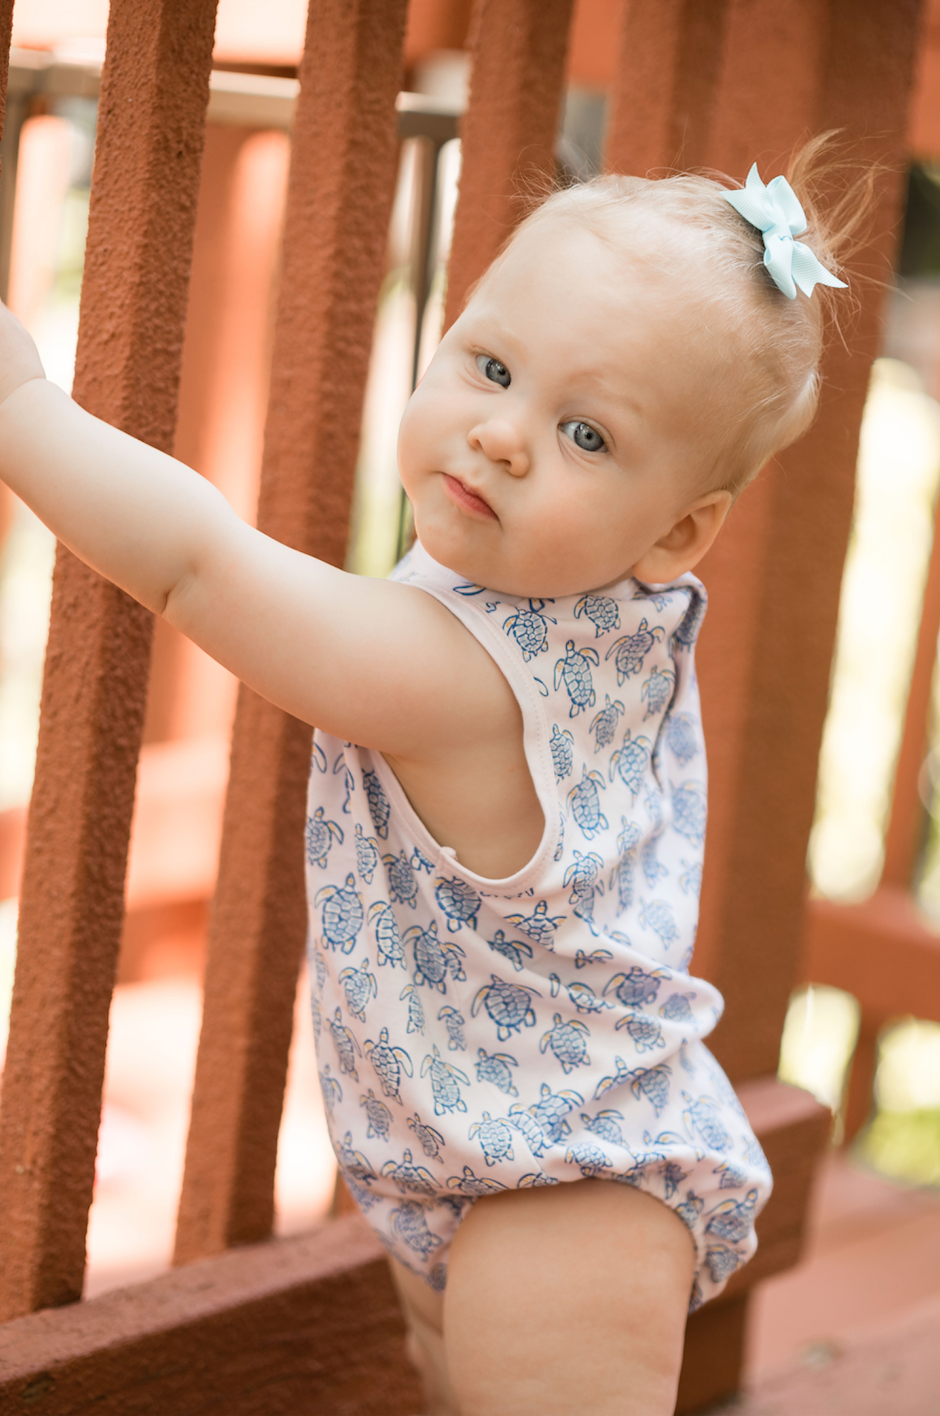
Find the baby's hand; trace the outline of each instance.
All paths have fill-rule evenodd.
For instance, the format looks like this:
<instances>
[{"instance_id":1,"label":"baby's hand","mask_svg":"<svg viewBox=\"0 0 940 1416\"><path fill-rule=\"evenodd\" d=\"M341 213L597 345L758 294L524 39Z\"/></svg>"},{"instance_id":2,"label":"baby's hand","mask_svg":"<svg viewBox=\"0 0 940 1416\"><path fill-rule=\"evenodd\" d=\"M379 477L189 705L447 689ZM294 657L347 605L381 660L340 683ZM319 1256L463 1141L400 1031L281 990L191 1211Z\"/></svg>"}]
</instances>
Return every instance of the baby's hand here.
<instances>
[{"instance_id":1,"label":"baby's hand","mask_svg":"<svg viewBox=\"0 0 940 1416\"><path fill-rule=\"evenodd\" d=\"M28 381L46 377L33 339L5 305L0 304L0 403L4 402L15 390Z\"/></svg>"}]
</instances>

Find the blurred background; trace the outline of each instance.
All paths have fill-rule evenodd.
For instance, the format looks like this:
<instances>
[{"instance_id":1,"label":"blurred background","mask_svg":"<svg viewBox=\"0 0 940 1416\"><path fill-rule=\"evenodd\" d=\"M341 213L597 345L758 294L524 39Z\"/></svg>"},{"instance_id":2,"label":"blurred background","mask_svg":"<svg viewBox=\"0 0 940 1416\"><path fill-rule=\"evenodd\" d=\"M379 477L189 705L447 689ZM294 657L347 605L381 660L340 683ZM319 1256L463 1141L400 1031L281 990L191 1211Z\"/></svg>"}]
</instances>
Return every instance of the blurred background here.
<instances>
[{"instance_id":1,"label":"blurred background","mask_svg":"<svg viewBox=\"0 0 940 1416\"><path fill-rule=\"evenodd\" d=\"M897 770L914 681L930 699L928 738L909 728L918 753L915 799L904 806L917 837L915 877L906 883L920 927L940 936L940 679L926 605L940 554L935 542L940 453L940 5L932 0L910 130L906 213L886 304L883 355L874 366L861 441L854 526L847 562L807 872L818 900L858 906L882 889ZM227 673L158 622L127 888L128 913L113 1009L87 1284L90 1294L157 1271L169 1262L200 1016L200 979L220 832L235 684ZM290 151L290 125L306 11L304 0L272 0L262 9L243 0L222 0L197 227L175 453L220 487L242 516L252 519L260 465L278 247ZM439 339L447 252L460 167L457 121L467 98L469 0L411 0L399 171L364 414L348 569L383 576L396 561L410 529L394 461L397 426L405 401ZM37 340L49 378L71 388L107 4L102 0L17 0L0 207L0 292ZM848 1117L844 1101L862 1013L852 989L816 981L808 945L806 981L792 999L781 1051L780 1076L814 1092L835 1114L833 1145L845 1145L820 1204L904 1215L933 1215L933 1293L940 1289L940 1033L935 1007L878 1018L862 1112ZM34 761L54 543L34 517L0 487L0 1057L3 1048L16 948L16 896ZM318 1096L310 1024L301 981L277 1176L278 1232L296 1232L325 1213L333 1190L333 1166ZM557 158L575 176L598 171L622 0L579 0ZM805 1334L796 1320L789 1337L763 1338L768 1365Z\"/></svg>"}]
</instances>

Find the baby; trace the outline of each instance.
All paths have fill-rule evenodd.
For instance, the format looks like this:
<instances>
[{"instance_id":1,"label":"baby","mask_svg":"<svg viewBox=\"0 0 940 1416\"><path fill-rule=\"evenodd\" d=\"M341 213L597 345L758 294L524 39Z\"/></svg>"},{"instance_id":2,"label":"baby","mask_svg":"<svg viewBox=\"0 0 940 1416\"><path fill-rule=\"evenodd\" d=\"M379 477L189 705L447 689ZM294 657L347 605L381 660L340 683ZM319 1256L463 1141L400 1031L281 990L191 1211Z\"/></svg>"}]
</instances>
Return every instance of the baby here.
<instances>
[{"instance_id":1,"label":"baby","mask_svg":"<svg viewBox=\"0 0 940 1416\"><path fill-rule=\"evenodd\" d=\"M424 1376L428 1416L671 1413L687 1309L714 1295L754 1250L753 1222L771 1188L766 1161L728 1082L702 1043L722 1011L716 989L690 974L705 830L705 759L692 654L706 599L691 571L714 541L737 494L768 457L803 433L815 413L823 322L813 284L841 285L794 236L806 228L799 202L782 178L765 188L754 170L737 192L707 178L606 178L553 195L522 224L441 343L401 422L400 465L419 540L387 582L357 578L280 545L240 521L213 487L179 463L93 419L45 380L32 342L5 310L0 323L0 473L69 547L282 708L316 726L306 836L314 1020L325 1103L344 1180L387 1250L409 1324L410 1353ZM817 226L811 248L831 262L830 245Z\"/></svg>"}]
</instances>

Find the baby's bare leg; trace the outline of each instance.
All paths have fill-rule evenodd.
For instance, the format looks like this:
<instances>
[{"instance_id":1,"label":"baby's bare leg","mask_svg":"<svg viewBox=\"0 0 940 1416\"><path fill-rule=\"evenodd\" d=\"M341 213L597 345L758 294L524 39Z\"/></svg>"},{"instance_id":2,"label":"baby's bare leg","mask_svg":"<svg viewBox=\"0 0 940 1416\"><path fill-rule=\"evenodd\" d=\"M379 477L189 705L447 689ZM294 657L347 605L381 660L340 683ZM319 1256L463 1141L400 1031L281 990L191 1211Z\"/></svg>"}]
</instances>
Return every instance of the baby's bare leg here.
<instances>
[{"instance_id":1,"label":"baby's bare leg","mask_svg":"<svg viewBox=\"0 0 940 1416\"><path fill-rule=\"evenodd\" d=\"M460 1416L571 1416L589 1410L592 1416L672 1416L695 1259L691 1238L678 1217L651 1196L612 1182L589 1180L502 1194L478 1200L460 1226L451 1249L444 1307L444 1344L449 1382Z\"/></svg>"},{"instance_id":2,"label":"baby's bare leg","mask_svg":"<svg viewBox=\"0 0 940 1416\"><path fill-rule=\"evenodd\" d=\"M407 1324L407 1349L409 1358L420 1374L424 1386L425 1404L423 1416L460 1416L449 1386L443 1334L443 1301L440 1295L393 1258L389 1262Z\"/></svg>"}]
</instances>

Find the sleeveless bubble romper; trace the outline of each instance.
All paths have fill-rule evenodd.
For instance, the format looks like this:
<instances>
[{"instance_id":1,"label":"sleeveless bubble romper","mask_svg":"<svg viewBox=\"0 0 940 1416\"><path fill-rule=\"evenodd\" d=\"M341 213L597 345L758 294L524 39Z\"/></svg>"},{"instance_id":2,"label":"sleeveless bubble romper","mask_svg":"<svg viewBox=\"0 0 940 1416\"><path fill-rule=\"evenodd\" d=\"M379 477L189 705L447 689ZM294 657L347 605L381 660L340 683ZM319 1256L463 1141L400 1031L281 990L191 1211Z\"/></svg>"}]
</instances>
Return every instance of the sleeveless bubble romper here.
<instances>
[{"instance_id":1,"label":"sleeveless bubble romper","mask_svg":"<svg viewBox=\"0 0 940 1416\"><path fill-rule=\"evenodd\" d=\"M461 865L452 848L431 838L381 754L315 732L305 835L313 1014L321 1084L338 1164L355 1200L389 1253L442 1291L450 1241L470 1204L500 1190L596 1178L644 1189L674 1210L692 1234L698 1257L690 1307L713 1297L755 1250L754 1221L771 1190L769 1167L728 1080L701 1040L713 1029L724 1005L715 987L689 973L696 927L706 821L706 767L693 653L705 606L704 588L692 575L652 588L629 578L600 591L550 600L518 598L470 584L432 560L418 543L391 575L445 604L493 657L521 705L527 763L546 819L541 843L526 867L501 880L482 878Z\"/></svg>"}]
</instances>

